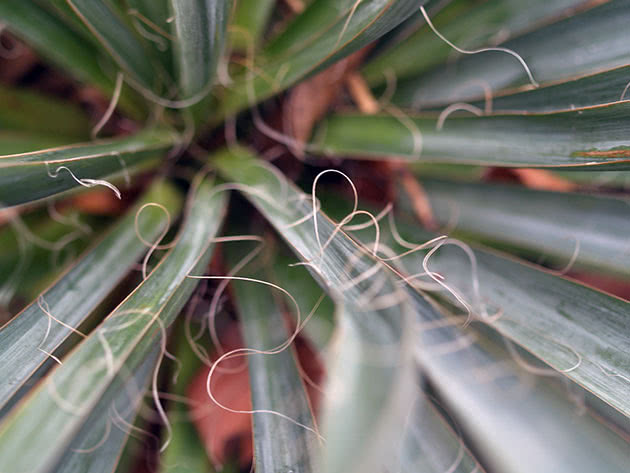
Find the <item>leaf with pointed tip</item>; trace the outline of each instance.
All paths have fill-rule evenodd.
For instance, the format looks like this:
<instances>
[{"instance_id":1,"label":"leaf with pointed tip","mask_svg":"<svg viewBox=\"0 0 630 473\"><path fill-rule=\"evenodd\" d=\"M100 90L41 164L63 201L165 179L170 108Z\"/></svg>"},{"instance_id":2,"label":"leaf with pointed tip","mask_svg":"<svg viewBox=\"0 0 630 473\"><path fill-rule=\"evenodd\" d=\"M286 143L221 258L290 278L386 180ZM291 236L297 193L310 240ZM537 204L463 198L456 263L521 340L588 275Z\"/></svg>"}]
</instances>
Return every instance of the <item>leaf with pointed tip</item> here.
<instances>
[{"instance_id":1,"label":"leaf with pointed tip","mask_svg":"<svg viewBox=\"0 0 630 473\"><path fill-rule=\"evenodd\" d=\"M630 169L630 142L625 131L630 103L620 103L597 108L549 114L472 116L452 116L443 121L443 129L437 130L438 117L429 115L409 116L410 123L392 115L372 115L342 114L334 115L324 121L314 139L314 147L326 154L343 155L358 157L388 157L419 161L525 167L565 167L588 169L601 166L601 170L615 170Z\"/></svg>"},{"instance_id":2,"label":"leaf with pointed tip","mask_svg":"<svg viewBox=\"0 0 630 473\"><path fill-rule=\"evenodd\" d=\"M275 355L253 354L247 356L251 389L252 409L278 412L292 420L267 412L253 413L254 454L256 470L260 472L292 471L313 472L318 446L314 421L306 391L291 346L285 350ZM254 282L232 281L232 286L246 346L258 350L272 350L286 341L289 337L282 310L270 288ZM265 274L250 273L246 268L237 275L263 279Z\"/></svg>"},{"instance_id":3,"label":"leaf with pointed tip","mask_svg":"<svg viewBox=\"0 0 630 473\"><path fill-rule=\"evenodd\" d=\"M323 0L314 2L292 21L290 25L260 53L260 64L236 77L220 103L222 116L233 115L248 106L263 100L291 86L301 79L312 75L382 36L397 26L418 10L418 5L425 0L352 0Z\"/></svg>"},{"instance_id":4,"label":"leaf with pointed tip","mask_svg":"<svg viewBox=\"0 0 630 473\"><path fill-rule=\"evenodd\" d=\"M273 168L265 168L245 149L218 152L212 159L212 163L225 177L245 186L245 194L278 231L325 289L338 303L337 341L330 349L328 400L323 434L327 441L323 451L322 468L324 472L381 471L383 461L396 450L397 436L391 432L400 432L415 386L415 373L410 365L411 333L407 324L412 316L406 299L398 287L390 270L373 259L370 254L343 233L336 233L333 223L322 213L317 213L317 233L322 244L330 239L325 251L320 251L313 218L308 218L312 208L307 196L299 191ZM304 220L299 226L294 224L299 220Z\"/></svg>"},{"instance_id":5,"label":"leaf with pointed tip","mask_svg":"<svg viewBox=\"0 0 630 473\"><path fill-rule=\"evenodd\" d=\"M0 330L0 409L50 356L73 332L67 327L77 329L119 282L147 247L137 236L134 224L138 210L146 203L158 203L164 206L174 219L180 203L179 197L173 188L163 183L153 187L145 196L97 246L90 250L53 285L39 296L38 301L34 302ZM166 224L164 212L156 208L146 208L138 220L138 233L147 241L153 241ZM51 320L45 313L44 308L54 317L62 321L64 325Z\"/></svg>"},{"instance_id":6,"label":"leaf with pointed tip","mask_svg":"<svg viewBox=\"0 0 630 473\"><path fill-rule=\"evenodd\" d=\"M174 34L176 38L176 61L179 73L179 83L184 99L195 97L202 98L208 94L213 83L216 69L223 52L226 35L227 25L232 7L232 0L169 0L174 14Z\"/></svg>"},{"instance_id":7,"label":"leaf with pointed tip","mask_svg":"<svg viewBox=\"0 0 630 473\"><path fill-rule=\"evenodd\" d=\"M624 26L630 19L630 3L626 0L612 0L603 2L590 2L591 8L535 30L506 42L501 46L517 52L527 64L535 80L542 85L572 80L579 77L628 65L628 44L630 33ZM426 108L457 102L465 102L485 97L482 83L493 92L512 87L529 86L528 78L523 67L516 58L504 52L491 51L473 55L468 55L451 64L441 66L419 77L401 81L398 85L393 101L400 105ZM618 97L622 93L623 87L615 91Z\"/></svg>"},{"instance_id":8,"label":"leaf with pointed tip","mask_svg":"<svg viewBox=\"0 0 630 473\"><path fill-rule=\"evenodd\" d=\"M119 393L126 374L135 372L146 356L166 335L165 330L174 320L197 284L197 280L187 277L205 270L211 255L212 243L226 208L225 194L217 194L213 185L206 181L197 188L188 208L188 213L175 245L145 280L105 320L93 333L63 360L63 365L57 367L9 416L0 426L0 471L26 471L34 473L54 471L75 435L81 431L93 410L104 400L112 399Z\"/></svg>"},{"instance_id":9,"label":"leaf with pointed tip","mask_svg":"<svg viewBox=\"0 0 630 473\"><path fill-rule=\"evenodd\" d=\"M135 135L61 147L26 153L0 156L0 201L4 207L41 199L74 188L80 185L77 179L86 184L94 184L94 180L116 174L155 158L157 152L166 150L177 142L177 136L173 131L152 129L140 132Z\"/></svg>"}]
</instances>

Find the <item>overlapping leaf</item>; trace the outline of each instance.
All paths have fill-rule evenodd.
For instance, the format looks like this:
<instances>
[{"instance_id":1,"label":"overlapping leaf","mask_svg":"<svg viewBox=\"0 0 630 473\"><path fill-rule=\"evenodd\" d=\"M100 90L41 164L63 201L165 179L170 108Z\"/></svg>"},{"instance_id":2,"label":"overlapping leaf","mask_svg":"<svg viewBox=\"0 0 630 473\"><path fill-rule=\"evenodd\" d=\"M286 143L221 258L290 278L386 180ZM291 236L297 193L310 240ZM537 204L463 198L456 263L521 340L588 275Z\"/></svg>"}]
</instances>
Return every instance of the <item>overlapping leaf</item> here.
<instances>
[{"instance_id":1,"label":"overlapping leaf","mask_svg":"<svg viewBox=\"0 0 630 473\"><path fill-rule=\"evenodd\" d=\"M204 272L210 256L210 249L225 209L225 194L217 194L213 185L207 182L200 184L190 205L186 221L175 246L137 289L82 343L38 387L0 426L0 471L53 472L75 436L81 432L93 411L102 402L109 402L119 394L126 375L135 372L150 351L166 336L165 329L172 323L196 285L197 280L188 278L189 273Z\"/></svg>"},{"instance_id":2,"label":"overlapping leaf","mask_svg":"<svg viewBox=\"0 0 630 473\"><path fill-rule=\"evenodd\" d=\"M331 349L331 364L329 368L328 402L323 434L327 441L323 454L322 467L326 472L380 471L383 464L395 450L396 439L390 435L402 426L413 392L414 378L409 356L410 332L406 329L411 316L406 298L402 295L388 269L380 265L343 233L335 233L335 227L323 214L318 213L315 227L307 197L274 171L260 166L246 150L232 150L216 155L212 161L222 174L244 186L245 193L292 247L325 289L338 300L338 341ZM278 198L278 184L283 194ZM324 252L323 243L330 239ZM321 252L318 241L322 242Z\"/></svg>"},{"instance_id":3,"label":"overlapping leaf","mask_svg":"<svg viewBox=\"0 0 630 473\"><path fill-rule=\"evenodd\" d=\"M178 204L178 196L171 187L161 184L155 186L99 244L88 252L62 277L0 331L0 406L1 408L49 357L81 324L112 290L146 248L145 244L138 238L134 224L137 212L144 204L155 203L163 206L174 218ZM138 232L145 241L153 241L164 228L167 222L163 211L154 207L144 210L138 219Z\"/></svg>"}]
</instances>

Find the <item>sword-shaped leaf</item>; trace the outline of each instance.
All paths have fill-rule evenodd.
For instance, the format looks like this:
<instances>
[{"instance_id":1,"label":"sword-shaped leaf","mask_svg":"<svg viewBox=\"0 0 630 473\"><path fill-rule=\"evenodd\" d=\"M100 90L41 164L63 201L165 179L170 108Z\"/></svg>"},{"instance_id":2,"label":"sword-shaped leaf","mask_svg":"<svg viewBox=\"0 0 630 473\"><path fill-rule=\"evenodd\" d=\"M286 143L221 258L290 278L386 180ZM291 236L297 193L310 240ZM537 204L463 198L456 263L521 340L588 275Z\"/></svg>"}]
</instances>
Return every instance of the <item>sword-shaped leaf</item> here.
<instances>
[{"instance_id":1,"label":"sword-shaped leaf","mask_svg":"<svg viewBox=\"0 0 630 473\"><path fill-rule=\"evenodd\" d=\"M124 173L130 168L155 158L159 151L165 151L177 142L177 134L167 130L147 130L128 137L124 137L66 146L19 154L0 156L0 202L4 206L11 206L44 198L82 185L88 187L98 184L98 180L113 174Z\"/></svg>"},{"instance_id":2,"label":"sword-shaped leaf","mask_svg":"<svg viewBox=\"0 0 630 473\"><path fill-rule=\"evenodd\" d=\"M182 230L178 236L176 244L138 288L125 299L90 336L63 360L63 365L57 367L33 393L14 410L0 426L0 471L28 471L33 473L54 471L76 435L85 425L94 409L104 400L112 399L119 393L126 374L135 372L147 355L166 335L165 330L177 316L198 282L187 275L203 272L210 258L212 243L226 208L225 194L218 194L210 182L204 182L196 189Z\"/></svg>"},{"instance_id":3,"label":"sword-shaped leaf","mask_svg":"<svg viewBox=\"0 0 630 473\"><path fill-rule=\"evenodd\" d=\"M334 115L324 122L315 137L315 147L328 154L370 157L402 158L406 160L526 167L557 167L590 168L601 165L603 170L630 169L630 142L626 133L630 103L620 103L608 106L560 113L531 115L453 116L441 122L436 116L411 116L408 120L388 115L368 115L346 114Z\"/></svg>"},{"instance_id":4,"label":"sword-shaped leaf","mask_svg":"<svg viewBox=\"0 0 630 473\"><path fill-rule=\"evenodd\" d=\"M405 296L397 285L390 270L372 258L370 254L343 233L336 233L334 224L319 211L315 220L311 217L312 207L308 198L276 171L262 167L246 150L221 152L211 161L225 177L244 186L245 194L278 231L325 289L338 301L338 330L336 342L330 349L328 399L323 432L326 442L323 452L322 468L324 472L381 471L384 462L394 454L398 438L393 432L400 433L415 385L414 375L409 356L411 333L407 324L412 316ZM325 250L323 244L330 240Z\"/></svg>"},{"instance_id":5,"label":"sword-shaped leaf","mask_svg":"<svg viewBox=\"0 0 630 473\"><path fill-rule=\"evenodd\" d=\"M0 409L51 355L87 318L97 306L114 288L147 248L137 235L134 224L138 210L145 204L158 203L168 210L172 218L176 216L180 199L173 188L164 184L157 184L141 200L100 243L90 250L53 285L39 296L37 300L25 309L0 331ZM138 218L138 232L145 241L153 241L164 228L167 222L163 211L155 207L148 207Z\"/></svg>"}]
</instances>

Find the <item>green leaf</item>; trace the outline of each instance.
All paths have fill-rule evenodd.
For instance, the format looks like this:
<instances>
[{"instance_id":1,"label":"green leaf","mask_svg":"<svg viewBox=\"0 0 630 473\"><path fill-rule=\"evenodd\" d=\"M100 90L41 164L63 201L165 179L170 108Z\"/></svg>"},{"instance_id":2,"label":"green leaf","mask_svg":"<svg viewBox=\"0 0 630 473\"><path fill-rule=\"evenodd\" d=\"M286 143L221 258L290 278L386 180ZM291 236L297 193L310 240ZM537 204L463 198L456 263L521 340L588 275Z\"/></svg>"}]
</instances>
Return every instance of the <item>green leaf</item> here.
<instances>
[{"instance_id":1,"label":"green leaf","mask_svg":"<svg viewBox=\"0 0 630 473\"><path fill-rule=\"evenodd\" d=\"M419 472L434 473L444 473L457 461L458 466L453 473L470 473L477 463L468 450L463 446L462 441L432 404L426 400L424 394L418 393L419 399L414 402L410 413L405 423L404 432L400 447L392 459L392 471L415 473ZM322 291L304 267L288 265L294 262L282 253L275 256L273 266L274 280L294 296L303 314L309 313L321 297ZM301 333L307 337L322 353L328 344L334 327L332 318L334 311L330 299L326 298Z\"/></svg>"},{"instance_id":2,"label":"green leaf","mask_svg":"<svg viewBox=\"0 0 630 473\"><path fill-rule=\"evenodd\" d=\"M79 219L78 213L64 212L63 215L66 221L53 220L45 209L34 212L11 216L9 221L0 231L0 294L0 305L4 315L14 315L38 296L77 255L86 248L92 232L101 231L108 222L106 220L94 221L85 218ZM9 320L3 317L1 325Z\"/></svg>"},{"instance_id":3,"label":"green leaf","mask_svg":"<svg viewBox=\"0 0 630 473\"><path fill-rule=\"evenodd\" d=\"M275 256L271 277L274 282L284 288L293 295L300 308L301 314L309 314L314 307L319 303L318 309L303 329L301 333L309 339L322 354L331 340L334 329L334 319L335 309L333 301L327 295L321 302L320 299L325 292L313 279L304 266L294 266L294 258L286 250L278 252Z\"/></svg>"},{"instance_id":4,"label":"green leaf","mask_svg":"<svg viewBox=\"0 0 630 473\"><path fill-rule=\"evenodd\" d=\"M491 0L480 3L473 0L454 0L435 15L429 7L428 13L437 29L448 39L462 48L476 48L490 44L494 46L540 26L551 23L564 15L570 15L576 7L584 6L584 0L563 0L550 2L545 0L531 0L527 2L517 2L510 0ZM417 77L434 67L447 63L454 50L437 36L423 21L420 28L411 35L379 54L362 68L362 74L371 86L376 86L384 83L386 79L384 72L388 71L400 81L411 76Z\"/></svg>"},{"instance_id":5,"label":"green leaf","mask_svg":"<svg viewBox=\"0 0 630 473\"><path fill-rule=\"evenodd\" d=\"M130 29L117 7L109 0L67 0L72 8L108 52L121 69L128 75L127 80L133 80L140 86L152 90L156 88L156 76L152 62L147 50L137 37Z\"/></svg>"},{"instance_id":6,"label":"green leaf","mask_svg":"<svg viewBox=\"0 0 630 473\"><path fill-rule=\"evenodd\" d=\"M161 61L163 67L170 81L174 75L172 43L173 38L170 34L170 27L169 20L171 13L169 6L169 0L127 0L128 7L127 12L135 29L146 38L155 54Z\"/></svg>"},{"instance_id":7,"label":"green leaf","mask_svg":"<svg viewBox=\"0 0 630 473\"><path fill-rule=\"evenodd\" d=\"M82 433L75 437L71 447L54 473L91 473L112 472L119 462L123 448L129 437L130 431L125 423L132 426L135 417L142 406L147 385L158 360L159 351L156 347L132 376L122 387L119 393L110 404L104 403L96 408L86 423Z\"/></svg>"},{"instance_id":8,"label":"green leaf","mask_svg":"<svg viewBox=\"0 0 630 473\"><path fill-rule=\"evenodd\" d=\"M524 250L535 259L542 257L563 267L573 260L576 266L608 272L626 277L630 276L630 259L627 236L630 232L630 206L627 201L611 197L570 193L538 191L517 186L487 183L454 182L427 179L422 180L437 222L442 225L451 225L451 234L473 239L488 244ZM402 208L411 209L408 200L401 199Z\"/></svg>"},{"instance_id":9,"label":"green leaf","mask_svg":"<svg viewBox=\"0 0 630 473\"><path fill-rule=\"evenodd\" d=\"M40 199L71 189L80 185L77 179L82 180L83 185L94 186L94 181L125 170L154 158L157 152L166 150L177 142L176 134L167 130L147 130L132 136L103 140L27 153L0 156L0 201L6 207Z\"/></svg>"},{"instance_id":10,"label":"green leaf","mask_svg":"<svg viewBox=\"0 0 630 473\"><path fill-rule=\"evenodd\" d=\"M630 401L627 395L630 372L630 353L623 349L627 334L630 329L630 303L540 270L527 264L487 251L475 250L479 285L479 296L491 314L501 309L504 313L492 326L546 363L630 418ZM470 300L474 300L470 288L472 277L463 270L468 260L461 251L445 248L431 257L429 268L445 277L446 282Z\"/></svg>"},{"instance_id":11,"label":"green leaf","mask_svg":"<svg viewBox=\"0 0 630 473\"><path fill-rule=\"evenodd\" d=\"M99 244L89 251L52 286L41 294L35 301L0 330L0 379L4 380L0 386L0 409L72 333L70 327L77 330L97 306L113 289L147 248L137 235L134 224L138 210L145 204L155 202L164 206L174 219L180 203L175 189L164 184L157 184L144 197ZM138 232L145 241L153 241L164 228L166 217L160 209L148 207L138 218ZM63 323L59 323L48 316L44 310Z\"/></svg>"},{"instance_id":12,"label":"green leaf","mask_svg":"<svg viewBox=\"0 0 630 473\"><path fill-rule=\"evenodd\" d=\"M445 119L442 130L437 129L438 119L427 115L410 116L409 121L389 115L363 115L351 114L335 115L326 120L315 135L314 147L326 154L343 155L358 157L395 157L413 161L448 162L464 164L480 164L497 166L593 168L598 165L607 165L603 170L629 169L630 143L625 132L625 122L630 106L627 102L603 107L558 113L521 116L500 114L482 117L466 116L455 116Z\"/></svg>"},{"instance_id":13,"label":"green leaf","mask_svg":"<svg viewBox=\"0 0 630 473\"><path fill-rule=\"evenodd\" d=\"M302 261L309 263L309 269L321 285L338 303L338 331L335 345L330 348L330 363L327 371L329 400L325 414L323 435L326 439L322 462L323 472L381 471L382 462L395 452L398 436L390 435L403 425L414 388L414 372L410 363L411 335L408 324L412 316L405 298L393 305L391 297L400 294L391 272L358 247L355 242L342 233L334 233L334 224L322 213L317 214L318 232L322 243L333 237L325 252L321 252L315 235L314 220L308 217L312 209L307 196L300 192L274 169L261 166L246 150L231 150L214 155L212 163L224 176L252 189L246 195L291 246ZM291 225L306 217L302 225Z\"/></svg>"},{"instance_id":14,"label":"green leaf","mask_svg":"<svg viewBox=\"0 0 630 473\"><path fill-rule=\"evenodd\" d=\"M249 47L259 48L260 41L265 31L274 8L276 5L276 0L238 0L235 7L233 20L230 26L229 38L231 46L234 51L246 52Z\"/></svg>"},{"instance_id":15,"label":"green leaf","mask_svg":"<svg viewBox=\"0 0 630 473\"><path fill-rule=\"evenodd\" d=\"M630 39L628 31L624 26L630 18L627 0L613 0L604 2L592 3L596 6L508 41L501 45L518 53L528 65L536 81L542 84L570 80L585 75L629 65L627 44ZM439 105L472 100L485 96L483 88L477 84L483 83L494 92L510 87L529 86L529 81L522 66L514 57L502 52L486 52L479 54L466 56L451 64L445 65L419 77L401 81L398 85L394 99L397 104L424 108ZM616 91L620 97L622 88Z\"/></svg>"},{"instance_id":16,"label":"green leaf","mask_svg":"<svg viewBox=\"0 0 630 473\"><path fill-rule=\"evenodd\" d=\"M441 320L440 315L431 316L432 307L417 308L425 324L418 341L418 359L436 391L466 436L474 442L475 450L489 470L510 473L525 473L533 471L566 472L624 472L630 459L630 449L627 441L588 412L580 414L578 407L569 401L565 386L533 375L518 367L499 341L490 335L470 330L463 333L450 327L430 329L426 323Z\"/></svg>"},{"instance_id":17,"label":"green leaf","mask_svg":"<svg viewBox=\"0 0 630 473\"><path fill-rule=\"evenodd\" d=\"M267 98L291 86L303 78L312 75L382 36L393 29L418 10L419 2L415 0L364 0L360 2L353 0L320 0L312 3L306 10L293 20L286 30L273 41L261 54L261 58L254 71L244 72L234 78L234 84L227 89L220 106L223 116L233 115L244 108Z\"/></svg>"},{"instance_id":18,"label":"green leaf","mask_svg":"<svg viewBox=\"0 0 630 473\"><path fill-rule=\"evenodd\" d=\"M248 354L248 362L253 410L267 411L253 414L254 453L256 470L260 472L292 471L313 472L318 443L312 412L292 348L288 348L276 354ZM274 295L269 287L258 283L237 281L232 282L236 306L242 323L242 330L247 348L258 350L273 350L288 340L290 335L285 324L282 307L277 303L278 296L283 297L281 291ZM264 274L252 273L246 269L237 275L264 279ZM269 412L277 412L291 420Z\"/></svg>"},{"instance_id":19,"label":"green leaf","mask_svg":"<svg viewBox=\"0 0 630 473\"><path fill-rule=\"evenodd\" d=\"M466 318L441 313L418 293L409 288L417 317L416 358L456 422L474 443L475 450L488 468L508 472L544 471L623 471L630 456L627 440L620 437L594 416L581 414L562 391L569 389L521 369L503 345L502 337L484 324L474 325L480 328L462 327ZM594 386L604 400L627 404L623 397L623 373L620 378L613 369L627 370L627 354L619 354L619 344L627 330L628 303L496 255L474 249L478 262L479 302L485 304L490 316L500 309L504 312L491 326L503 332L514 334L514 340L530 349L557 369L567 370L578 362L573 350L580 351L585 372L578 376L581 367L562 374L528 359L527 363L546 370L545 374L561 378L568 376L589 389ZM470 263L461 250L441 249L428 260L428 270L444 275L446 281L472 302ZM420 243L434 237L399 219L397 227L403 239ZM398 261L401 274L422 270L423 255L411 254ZM373 241L373 228L352 233L364 241ZM381 232L382 241L399 253L406 249L395 246L387 232ZM344 212L339 200L330 199L329 205ZM513 317L520 322L519 330L504 328L514 326ZM528 438L528 448L523 450L521 441ZM615 359L602 349L612 349ZM475 303L474 308L481 314L480 306Z\"/></svg>"},{"instance_id":20,"label":"green leaf","mask_svg":"<svg viewBox=\"0 0 630 473\"><path fill-rule=\"evenodd\" d=\"M89 137L89 119L80 107L66 101L44 95L25 89L18 89L0 86L0 125L3 129L29 131L39 134L53 136L60 135L73 139L85 139Z\"/></svg>"},{"instance_id":21,"label":"green leaf","mask_svg":"<svg viewBox=\"0 0 630 473\"><path fill-rule=\"evenodd\" d=\"M496 111L508 111L512 113L535 113L560 111L592 107L616 102L622 99L626 100L630 99L630 95L625 90L630 72L630 66L622 66L611 70L580 77L556 84L551 84L531 90L517 91L507 91L492 98L492 109ZM472 104L484 109L486 99L477 101Z\"/></svg>"},{"instance_id":22,"label":"green leaf","mask_svg":"<svg viewBox=\"0 0 630 473\"><path fill-rule=\"evenodd\" d=\"M80 80L97 84L103 88L112 87L113 82L101 71L98 61L100 56L98 50L92 45L86 42L77 34L59 20L32 1L25 2L21 0L5 0L0 3L0 19L18 36L24 39L44 56L74 75Z\"/></svg>"},{"instance_id":23,"label":"green leaf","mask_svg":"<svg viewBox=\"0 0 630 473\"><path fill-rule=\"evenodd\" d=\"M57 147L68 143L72 141L59 136L48 136L35 133L11 130L11 131L0 130L0 154L15 154L40 150L44 148Z\"/></svg>"},{"instance_id":24,"label":"green leaf","mask_svg":"<svg viewBox=\"0 0 630 473\"><path fill-rule=\"evenodd\" d=\"M455 473L469 473L481 467L464 444L460 432L455 432L452 427L430 400L425 399L426 394L420 394L418 400L410 414L405 429L405 435L400 450L400 458L394 463L395 471L402 473L441 473L448 471Z\"/></svg>"},{"instance_id":25,"label":"green leaf","mask_svg":"<svg viewBox=\"0 0 630 473\"><path fill-rule=\"evenodd\" d=\"M174 13L174 32L176 39L176 58L179 74L179 84L184 98L195 98L200 99L208 94L213 84L215 72L223 52L228 22L232 7L232 0L170 0L171 6Z\"/></svg>"},{"instance_id":26,"label":"green leaf","mask_svg":"<svg viewBox=\"0 0 630 473\"><path fill-rule=\"evenodd\" d=\"M53 471L74 437L81 429L93 411L103 400L112 399L120 392L124 374L134 372L165 334L163 330L172 323L198 282L187 275L204 271L211 255L210 249L226 207L225 195L216 193L211 183L206 182L199 187L190 205L186 221L175 246L137 289L128 296L87 339L63 360L63 364L55 369L24 402L17 407L0 427L0 471L26 471L34 473Z\"/></svg>"},{"instance_id":27,"label":"green leaf","mask_svg":"<svg viewBox=\"0 0 630 473\"><path fill-rule=\"evenodd\" d=\"M107 63L107 58L103 56L95 45L85 40L81 33L33 1L11 0L3 0L0 4L0 21L6 24L9 30L24 40L45 58L63 69L74 77L83 82L94 85L111 95L114 89L114 79L104 73L101 67L103 62ZM120 99L120 106L128 113L137 119L141 117L138 111L142 109L138 102L136 97L127 90L123 90ZM52 5L46 5L49 9Z\"/></svg>"},{"instance_id":28,"label":"green leaf","mask_svg":"<svg viewBox=\"0 0 630 473\"><path fill-rule=\"evenodd\" d=\"M205 409L206 405L196 406L189 406L181 402L173 402L168 408L168 419L172 426L172 441L161 454L159 470L160 473L194 473L205 472L210 473L214 472L202 441L191 419L199 409ZM187 391L193 379L197 374L202 364L185 337L182 322L176 327L175 342L175 355L181 365L176 382L169 388L169 392L177 396L187 396ZM179 319L184 322L182 314Z\"/></svg>"}]
</instances>

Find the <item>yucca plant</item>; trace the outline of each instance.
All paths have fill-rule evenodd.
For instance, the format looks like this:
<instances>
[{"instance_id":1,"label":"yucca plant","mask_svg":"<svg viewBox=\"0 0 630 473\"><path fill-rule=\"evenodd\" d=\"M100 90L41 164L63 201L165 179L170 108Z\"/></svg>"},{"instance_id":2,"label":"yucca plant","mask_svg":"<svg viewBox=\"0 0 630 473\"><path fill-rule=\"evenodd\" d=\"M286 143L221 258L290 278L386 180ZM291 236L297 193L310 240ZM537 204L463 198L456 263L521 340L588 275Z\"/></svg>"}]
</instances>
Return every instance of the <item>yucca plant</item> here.
<instances>
[{"instance_id":1,"label":"yucca plant","mask_svg":"<svg viewBox=\"0 0 630 473\"><path fill-rule=\"evenodd\" d=\"M0 0L0 100L0 277L0 473L249 471L266 472L627 472L630 468L630 304L630 211L625 170L629 168L630 1L624 0L104 0Z\"/></svg>"}]
</instances>

